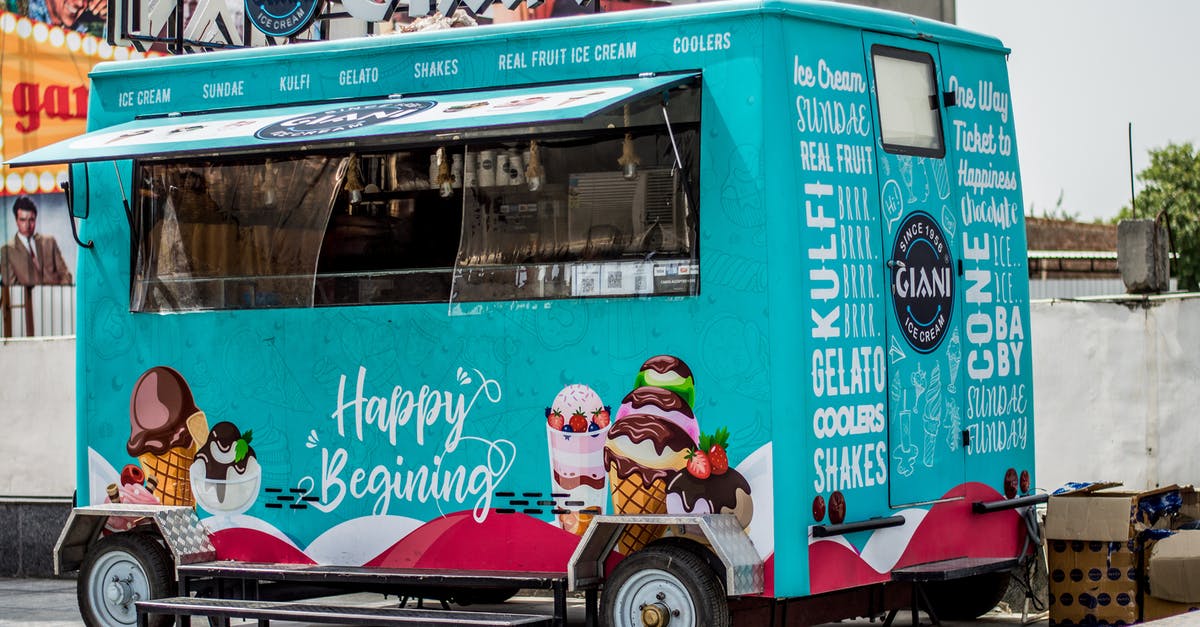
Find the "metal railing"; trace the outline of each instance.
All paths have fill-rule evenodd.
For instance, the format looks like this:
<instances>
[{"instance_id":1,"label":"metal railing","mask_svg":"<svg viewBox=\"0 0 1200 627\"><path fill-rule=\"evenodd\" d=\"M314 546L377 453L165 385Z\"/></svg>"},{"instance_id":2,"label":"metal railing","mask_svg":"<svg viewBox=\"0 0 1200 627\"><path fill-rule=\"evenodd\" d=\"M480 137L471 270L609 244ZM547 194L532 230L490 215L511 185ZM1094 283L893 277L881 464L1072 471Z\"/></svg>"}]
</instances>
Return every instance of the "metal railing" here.
<instances>
[{"instance_id":1,"label":"metal railing","mask_svg":"<svg viewBox=\"0 0 1200 627\"><path fill-rule=\"evenodd\" d=\"M0 287L0 335L4 338L20 338L75 335L76 285L44 285L36 286L6 285Z\"/></svg>"}]
</instances>

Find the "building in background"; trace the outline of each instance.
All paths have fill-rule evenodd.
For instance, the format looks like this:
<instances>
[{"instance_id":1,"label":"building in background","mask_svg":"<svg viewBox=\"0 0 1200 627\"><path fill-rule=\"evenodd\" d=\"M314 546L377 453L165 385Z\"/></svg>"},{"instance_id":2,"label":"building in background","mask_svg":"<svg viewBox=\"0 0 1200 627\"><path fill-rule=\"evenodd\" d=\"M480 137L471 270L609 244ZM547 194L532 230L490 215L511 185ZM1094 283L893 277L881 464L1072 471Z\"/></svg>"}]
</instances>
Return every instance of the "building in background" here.
<instances>
[{"instance_id":1,"label":"building in background","mask_svg":"<svg viewBox=\"0 0 1200 627\"><path fill-rule=\"evenodd\" d=\"M1117 255L1117 226L1112 224L1097 224L1026 216L1026 229L1029 257L1030 289L1032 298L1073 298L1125 294L1125 288L1119 273Z\"/></svg>"},{"instance_id":2,"label":"building in background","mask_svg":"<svg viewBox=\"0 0 1200 627\"><path fill-rule=\"evenodd\" d=\"M0 11L0 161L84 133L89 97L89 73L96 63L106 60L121 60L147 56L132 49L112 46L104 40L96 18L105 12L107 5L78 4L70 0L46 0L42 3L9 4L27 14ZM53 237L58 243L67 266L73 272L77 251L60 184L68 178L65 166L16 168L0 167L0 241L10 242L18 231L12 205L17 196L29 195L38 207L37 232ZM0 337L74 335L74 284L27 286L4 285L0 290ZM30 14L40 15L38 6L53 6L57 25L31 19ZM67 9L74 11L67 20Z\"/></svg>"},{"instance_id":3,"label":"building in background","mask_svg":"<svg viewBox=\"0 0 1200 627\"><path fill-rule=\"evenodd\" d=\"M689 4L695 0L656 1L652 0L594 0L586 6L580 6L573 0L546 0L542 4L530 10L524 3L511 11L498 4L491 6L492 18L498 22L540 19L598 12L609 12L676 4ZM901 12L950 23L955 23L955 0L835 0L841 2Z\"/></svg>"}]
</instances>

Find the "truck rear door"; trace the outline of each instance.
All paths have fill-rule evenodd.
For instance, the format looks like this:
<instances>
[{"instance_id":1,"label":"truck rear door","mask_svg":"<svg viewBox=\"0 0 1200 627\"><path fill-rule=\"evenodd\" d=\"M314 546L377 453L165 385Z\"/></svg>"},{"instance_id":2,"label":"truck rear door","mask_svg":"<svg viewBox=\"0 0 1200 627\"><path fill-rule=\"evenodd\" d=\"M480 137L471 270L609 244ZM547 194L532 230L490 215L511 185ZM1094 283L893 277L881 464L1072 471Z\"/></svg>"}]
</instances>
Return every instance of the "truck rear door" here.
<instances>
[{"instance_id":1,"label":"truck rear door","mask_svg":"<svg viewBox=\"0 0 1200 627\"><path fill-rule=\"evenodd\" d=\"M945 90L937 44L874 33L863 33L875 114L877 171L881 206L880 240L889 286L885 293L885 323L888 351L888 401L889 497L892 508L963 496L966 455L961 432L961 303L956 303L959 275L957 228L954 216L955 195L948 165L948 131L942 95Z\"/></svg>"}]
</instances>

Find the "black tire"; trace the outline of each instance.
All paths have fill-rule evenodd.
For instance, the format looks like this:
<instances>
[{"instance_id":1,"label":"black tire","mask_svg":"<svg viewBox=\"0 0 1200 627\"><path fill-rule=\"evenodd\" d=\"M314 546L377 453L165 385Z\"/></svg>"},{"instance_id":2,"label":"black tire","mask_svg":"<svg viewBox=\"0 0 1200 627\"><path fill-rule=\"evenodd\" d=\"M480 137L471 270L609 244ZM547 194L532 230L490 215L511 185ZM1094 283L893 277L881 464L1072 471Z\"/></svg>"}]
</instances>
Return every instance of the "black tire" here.
<instances>
[{"instance_id":1,"label":"black tire","mask_svg":"<svg viewBox=\"0 0 1200 627\"><path fill-rule=\"evenodd\" d=\"M465 606L472 605L481 605L502 604L517 594L521 588L461 588L454 591L452 598L456 604Z\"/></svg>"},{"instance_id":2,"label":"black tire","mask_svg":"<svg viewBox=\"0 0 1200 627\"><path fill-rule=\"evenodd\" d=\"M77 597L81 615L87 627L125 627L137 624L134 601L173 596L177 589L171 557L153 534L125 532L113 534L98 540L87 552L77 580ZM151 627L164 627L174 624L173 616L152 616L150 622Z\"/></svg>"},{"instance_id":3,"label":"black tire","mask_svg":"<svg viewBox=\"0 0 1200 627\"><path fill-rule=\"evenodd\" d=\"M651 542L651 546L672 546L687 550L703 560L710 568L718 581L722 582L726 581L726 568L710 547L690 538L674 536L668 536Z\"/></svg>"},{"instance_id":4,"label":"black tire","mask_svg":"<svg viewBox=\"0 0 1200 627\"><path fill-rule=\"evenodd\" d=\"M682 547L665 544L656 544L630 555L619 563L605 584L601 604L601 624L611 627L630 627L654 623L644 618L644 611L671 613L669 618L671 627L729 627L732 623L723 585L703 558Z\"/></svg>"},{"instance_id":5,"label":"black tire","mask_svg":"<svg viewBox=\"0 0 1200 627\"><path fill-rule=\"evenodd\" d=\"M961 579L925 584L925 590L929 601L940 620L972 620L987 613L998 605L1004 595L1010 582L1010 574L1006 571L997 573L989 573Z\"/></svg>"}]
</instances>

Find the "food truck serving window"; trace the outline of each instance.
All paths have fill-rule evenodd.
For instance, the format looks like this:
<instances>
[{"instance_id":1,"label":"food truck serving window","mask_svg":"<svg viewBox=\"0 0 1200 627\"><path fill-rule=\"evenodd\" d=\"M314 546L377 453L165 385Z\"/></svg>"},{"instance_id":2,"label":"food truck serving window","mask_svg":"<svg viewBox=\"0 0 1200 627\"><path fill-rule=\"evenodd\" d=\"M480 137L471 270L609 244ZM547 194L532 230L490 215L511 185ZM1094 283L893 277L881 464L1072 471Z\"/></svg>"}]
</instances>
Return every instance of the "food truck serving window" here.
<instances>
[{"instance_id":1,"label":"food truck serving window","mask_svg":"<svg viewBox=\"0 0 1200 627\"><path fill-rule=\"evenodd\" d=\"M693 295L699 292L697 231L700 88L695 84L639 96L582 119L390 137L363 137L348 147L221 156L144 159L135 163L134 256L131 309L142 312L399 303L506 301L593 297ZM512 108L539 104L542 95L511 100ZM499 106L482 101L459 106Z\"/></svg>"},{"instance_id":2,"label":"food truck serving window","mask_svg":"<svg viewBox=\"0 0 1200 627\"><path fill-rule=\"evenodd\" d=\"M884 150L894 153L939 158L945 155L940 116L935 69L932 57L926 53L883 46L873 46L872 53L879 107L880 124Z\"/></svg>"}]
</instances>

